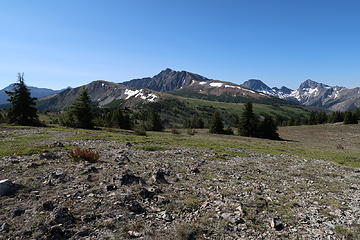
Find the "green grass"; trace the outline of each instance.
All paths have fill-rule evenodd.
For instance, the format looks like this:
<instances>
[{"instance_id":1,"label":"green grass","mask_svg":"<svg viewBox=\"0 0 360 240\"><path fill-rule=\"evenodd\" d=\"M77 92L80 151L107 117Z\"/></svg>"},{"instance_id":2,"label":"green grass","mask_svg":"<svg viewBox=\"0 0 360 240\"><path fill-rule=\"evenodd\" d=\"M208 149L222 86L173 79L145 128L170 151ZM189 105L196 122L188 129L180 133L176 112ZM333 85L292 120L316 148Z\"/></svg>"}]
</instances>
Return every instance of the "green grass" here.
<instances>
[{"instance_id":1,"label":"green grass","mask_svg":"<svg viewBox=\"0 0 360 240\"><path fill-rule=\"evenodd\" d=\"M49 149L48 145L45 143L38 143L45 139L50 138L50 135L44 134L40 134L42 135L26 136L22 136L16 137L12 140L1 140L0 143L0 157L8 156L13 154L20 155L30 155L38 153L41 153Z\"/></svg>"},{"instance_id":2,"label":"green grass","mask_svg":"<svg viewBox=\"0 0 360 240\"><path fill-rule=\"evenodd\" d=\"M40 128L42 132L32 136L18 136L17 130L21 131L24 127L5 126L14 130L9 138L5 134L0 146L0 156L5 156L13 154L20 155L38 153L48 149L46 143L50 140L57 140L57 134L65 136L67 141L84 140L102 140L117 141L125 143L130 142L134 143L136 148L148 151L160 151L177 147L188 147L208 149L218 154L219 160L224 160L228 157L248 157L248 152L242 149L246 149L250 151L271 154L287 154L307 158L313 158L327 160L343 165L353 167L360 167L360 141L358 140L360 135L360 125L341 125L327 124L325 125L289 127L282 127L279 131L281 137L290 141L275 141L263 139L251 138L236 136L208 134L207 129L197 130L198 133L192 136L188 135L177 135L171 134L171 131L161 132L148 132L147 136L140 136L136 135L131 131L107 128L100 130L93 130L73 129L60 127L48 128ZM345 149L337 149L336 145L341 143ZM51 134L47 132L51 130Z\"/></svg>"}]
</instances>

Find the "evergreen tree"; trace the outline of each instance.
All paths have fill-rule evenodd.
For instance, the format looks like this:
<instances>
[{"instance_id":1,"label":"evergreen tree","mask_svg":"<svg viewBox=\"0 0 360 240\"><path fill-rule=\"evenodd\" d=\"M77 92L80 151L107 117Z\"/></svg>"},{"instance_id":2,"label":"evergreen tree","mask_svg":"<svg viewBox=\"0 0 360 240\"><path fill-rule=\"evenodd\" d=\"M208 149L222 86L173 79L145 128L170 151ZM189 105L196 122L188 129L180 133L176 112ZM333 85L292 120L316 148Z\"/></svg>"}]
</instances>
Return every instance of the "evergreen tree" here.
<instances>
[{"instance_id":1,"label":"evergreen tree","mask_svg":"<svg viewBox=\"0 0 360 240\"><path fill-rule=\"evenodd\" d=\"M344 124L358 124L358 122L357 118L351 111L347 111L346 113L345 111L344 120Z\"/></svg>"},{"instance_id":2,"label":"evergreen tree","mask_svg":"<svg viewBox=\"0 0 360 240\"><path fill-rule=\"evenodd\" d=\"M6 119L2 111L0 109L0 123L4 123L6 120Z\"/></svg>"},{"instance_id":3,"label":"evergreen tree","mask_svg":"<svg viewBox=\"0 0 360 240\"><path fill-rule=\"evenodd\" d=\"M316 112L312 111L310 114L308 122L309 125L313 125L317 124Z\"/></svg>"},{"instance_id":4,"label":"evergreen tree","mask_svg":"<svg viewBox=\"0 0 360 240\"><path fill-rule=\"evenodd\" d=\"M344 114L339 111L335 111L337 112L333 112L330 118L329 122L334 123L339 122L343 122L344 120Z\"/></svg>"},{"instance_id":5,"label":"evergreen tree","mask_svg":"<svg viewBox=\"0 0 360 240\"><path fill-rule=\"evenodd\" d=\"M240 118L240 122L238 130L238 134L242 136L252 137L256 136L256 131L258 123L258 122L257 118L253 112L252 102L248 102L244 104L244 108Z\"/></svg>"},{"instance_id":6,"label":"evergreen tree","mask_svg":"<svg viewBox=\"0 0 360 240\"><path fill-rule=\"evenodd\" d=\"M163 129L162 122L160 117L158 113L153 109L151 109L149 113L148 120L149 130L156 131L162 131Z\"/></svg>"},{"instance_id":7,"label":"evergreen tree","mask_svg":"<svg viewBox=\"0 0 360 240\"><path fill-rule=\"evenodd\" d=\"M219 111L215 111L210 125L209 132L215 134L220 134L224 133L223 119L222 121L222 119Z\"/></svg>"},{"instance_id":8,"label":"evergreen tree","mask_svg":"<svg viewBox=\"0 0 360 240\"><path fill-rule=\"evenodd\" d=\"M318 112L317 115L317 123L319 124L323 124L327 122L328 121L328 117L326 113L324 112Z\"/></svg>"},{"instance_id":9,"label":"evergreen tree","mask_svg":"<svg viewBox=\"0 0 360 240\"><path fill-rule=\"evenodd\" d=\"M18 73L18 83L14 84L14 91L5 91L9 96L8 101L12 104L8 112L8 119L10 123L22 125L27 125L34 126L40 124L37 113L36 102L35 104L36 98L32 98L29 90L24 82L24 73Z\"/></svg>"},{"instance_id":10,"label":"evergreen tree","mask_svg":"<svg viewBox=\"0 0 360 240\"><path fill-rule=\"evenodd\" d=\"M60 120L60 124L71 127L83 128L88 129L92 129L94 126L93 119L94 121L94 116L92 112L92 104L89 96L87 90L84 89L80 94L79 96L72 105L69 110L62 115L59 120Z\"/></svg>"},{"instance_id":11,"label":"evergreen tree","mask_svg":"<svg viewBox=\"0 0 360 240\"><path fill-rule=\"evenodd\" d=\"M266 116L263 121L260 122L258 131L259 137L274 140L279 140L280 138L277 132L277 126L274 120L271 116Z\"/></svg>"},{"instance_id":12,"label":"evergreen tree","mask_svg":"<svg viewBox=\"0 0 360 240\"><path fill-rule=\"evenodd\" d=\"M111 121L113 126L115 126L121 128L121 127L123 124L124 118L123 113L120 107L119 107L113 111L112 114Z\"/></svg>"}]
</instances>

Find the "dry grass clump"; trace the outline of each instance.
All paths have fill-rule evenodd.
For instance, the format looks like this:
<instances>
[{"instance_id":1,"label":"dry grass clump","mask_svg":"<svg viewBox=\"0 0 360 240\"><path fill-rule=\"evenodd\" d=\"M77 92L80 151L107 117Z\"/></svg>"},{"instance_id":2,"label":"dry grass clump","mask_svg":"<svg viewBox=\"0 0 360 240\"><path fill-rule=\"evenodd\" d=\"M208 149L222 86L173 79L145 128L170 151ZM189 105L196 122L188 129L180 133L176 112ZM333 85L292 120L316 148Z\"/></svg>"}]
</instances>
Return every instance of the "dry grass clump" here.
<instances>
[{"instance_id":1,"label":"dry grass clump","mask_svg":"<svg viewBox=\"0 0 360 240\"><path fill-rule=\"evenodd\" d=\"M175 135L178 135L182 133L177 129L173 128L172 130L171 128L171 133Z\"/></svg>"},{"instance_id":2,"label":"dry grass clump","mask_svg":"<svg viewBox=\"0 0 360 240\"><path fill-rule=\"evenodd\" d=\"M95 163L99 159L100 155L96 152L89 149L85 149L77 148L69 151L68 154L70 158L77 162L82 161L90 162L91 163Z\"/></svg>"}]
</instances>

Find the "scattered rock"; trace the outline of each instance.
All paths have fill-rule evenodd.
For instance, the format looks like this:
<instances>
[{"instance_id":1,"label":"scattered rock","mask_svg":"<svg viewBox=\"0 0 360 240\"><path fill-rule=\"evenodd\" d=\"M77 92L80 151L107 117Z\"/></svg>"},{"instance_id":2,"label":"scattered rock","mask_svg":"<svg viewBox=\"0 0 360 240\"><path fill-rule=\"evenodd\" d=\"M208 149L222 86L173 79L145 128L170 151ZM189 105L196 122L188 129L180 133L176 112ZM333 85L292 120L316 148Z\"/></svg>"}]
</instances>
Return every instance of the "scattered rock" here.
<instances>
[{"instance_id":1,"label":"scattered rock","mask_svg":"<svg viewBox=\"0 0 360 240\"><path fill-rule=\"evenodd\" d=\"M165 179L165 172L160 170L158 170L154 172L152 176L152 178L153 182L161 184L166 184L170 183Z\"/></svg>"},{"instance_id":2,"label":"scattered rock","mask_svg":"<svg viewBox=\"0 0 360 240\"><path fill-rule=\"evenodd\" d=\"M80 231L77 233L78 236L83 237L89 236L91 234L91 230L89 229L85 229Z\"/></svg>"},{"instance_id":3,"label":"scattered rock","mask_svg":"<svg viewBox=\"0 0 360 240\"><path fill-rule=\"evenodd\" d=\"M43 210L48 211L52 211L55 207L53 202L51 201L47 201L45 202L44 202L42 206Z\"/></svg>"},{"instance_id":4,"label":"scattered rock","mask_svg":"<svg viewBox=\"0 0 360 240\"><path fill-rule=\"evenodd\" d=\"M59 208L55 208L51 215L51 219L50 223L53 225L58 224L74 224L75 222L75 217L69 212L68 208L62 207L57 207Z\"/></svg>"},{"instance_id":5,"label":"scattered rock","mask_svg":"<svg viewBox=\"0 0 360 240\"><path fill-rule=\"evenodd\" d=\"M24 234L22 234L25 239L27 239L31 237L33 233L31 230L27 230L22 233Z\"/></svg>"},{"instance_id":6,"label":"scattered rock","mask_svg":"<svg viewBox=\"0 0 360 240\"><path fill-rule=\"evenodd\" d=\"M47 235L47 239L56 240L62 240L71 238L74 234L74 232L67 230L63 230L60 225L56 225L58 226L52 226L48 232Z\"/></svg>"},{"instance_id":7,"label":"scattered rock","mask_svg":"<svg viewBox=\"0 0 360 240\"><path fill-rule=\"evenodd\" d=\"M195 167L191 169L191 172L196 174L200 173L200 171L198 167Z\"/></svg>"},{"instance_id":8,"label":"scattered rock","mask_svg":"<svg viewBox=\"0 0 360 240\"><path fill-rule=\"evenodd\" d=\"M111 185L107 185L106 188L107 191L113 191L117 190L117 186L113 184L109 184Z\"/></svg>"},{"instance_id":9,"label":"scattered rock","mask_svg":"<svg viewBox=\"0 0 360 240\"><path fill-rule=\"evenodd\" d=\"M0 180L0 196L9 196L14 194L20 189L20 185L12 183L10 180L6 179L2 180Z\"/></svg>"},{"instance_id":10,"label":"scattered rock","mask_svg":"<svg viewBox=\"0 0 360 240\"><path fill-rule=\"evenodd\" d=\"M124 173L126 174L123 174L120 180L122 185L127 185L135 183L141 184L139 183L144 183L144 180L142 178L129 173Z\"/></svg>"},{"instance_id":11,"label":"scattered rock","mask_svg":"<svg viewBox=\"0 0 360 240\"><path fill-rule=\"evenodd\" d=\"M280 231L284 229L285 227L283 223L282 223L280 219L276 218L273 218L270 223L270 226L277 231Z\"/></svg>"},{"instance_id":12,"label":"scattered rock","mask_svg":"<svg viewBox=\"0 0 360 240\"><path fill-rule=\"evenodd\" d=\"M8 232L10 229L10 225L7 223L3 223L0 228L0 232Z\"/></svg>"},{"instance_id":13,"label":"scattered rock","mask_svg":"<svg viewBox=\"0 0 360 240\"><path fill-rule=\"evenodd\" d=\"M135 238L141 237L142 235L142 233L134 231L130 231L132 230L128 231L129 236Z\"/></svg>"},{"instance_id":14,"label":"scattered rock","mask_svg":"<svg viewBox=\"0 0 360 240\"><path fill-rule=\"evenodd\" d=\"M20 216L25 213L25 210L20 208L18 208L13 211L13 215L14 217L19 216Z\"/></svg>"},{"instance_id":15,"label":"scattered rock","mask_svg":"<svg viewBox=\"0 0 360 240\"><path fill-rule=\"evenodd\" d=\"M146 210L136 201L131 201L128 205L128 210L136 214L141 214L145 212Z\"/></svg>"},{"instance_id":16,"label":"scattered rock","mask_svg":"<svg viewBox=\"0 0 360 240\"><path fill-rule=\"evenodd\" d=\"M81 219L83 222L88 223L96 220L97 216L93 214L89 214L89 215L82 216Z\"/></svg>"},{"instance_id":17,"label":"scattered rock","mask_svg":"<svg viewBox=\"0 0 360 240\"><path fill-rule=\"evenodd\" d=\"M245 222L246 221L242 218L232 213L222 213L221 216L222 218L227 220L232 223L236 225L240 224L244 224Z\"/></svg>"},{"instance_id":18,"label":"scattered rock","mask_svg":"<svg viewBox=\"0 0 360 240\"><path fill-rule=\"evenodd\" d=\"M56 147L60 148L63 148L64 146L65 145L61 142L55 142L49 145L49 147L53 148L58 148Z\"/></svg>"},{"instance_id":19,"label":"scattered rock","mask_svg":"<svg viewBox=\"0 0 360 240\"><path fill-rule=\"evenodd\" d=\"M142 188L139 193L140 196L145 199L150 199L154 197L156 193L153 191L149 191L148 189L144 188Z\"/></svg>"},{"instance_id":20,"label":"scattered rock","mask_svg":"<svg viewBox=\"0 0 360 240\"><path fill-rule=\"evenodd\" d=\"M55 178L60 178L64 176L65 174L63 170L61 169L57 169L56 171L52 173L52 176Z\"/></svg>"},{"instance_id":21,"label":"scattered rock","mask_svg":"<svg viewBox=\"0 0 360 240\"><path fill-rule=\"evenodd\" d=\"M173 218L167 211L162 211L164 212L160 212L160 215L161 219L165 220L166 222L170 222L174 219Z\"/></svg>"},{"instance_id":22,"label":"scattered rock","mask_svg":"<svg viewBox=\"0 0 360 240\"><path fill-rule=\"evenodd\" d=\"M99 171L96 167L92 166L90 167L83 172L83 174L98 173Z\"/></svg>"},{"instance_id":23,"label":"scattered rock","mask_svg":"<svg viewBox=\"0 0 360 240\"><path fill-rule=\"evenodd\" d=\"M128 157L124 154L119 154L121 155L116 156L115 161L119 162L120 163L129 162L130 161Z\"/></svg>"},{"instance_id":24,"label":"scattered rock","mask_svg":"<svg viewBox=\"0 0 360 240\"><path fill-rule=\"evenodd\" d=\"M39 156L41 160L53 160L58 158L54 152L51 152L47 151L43 153Z\"/></svg>"}]
</instances>

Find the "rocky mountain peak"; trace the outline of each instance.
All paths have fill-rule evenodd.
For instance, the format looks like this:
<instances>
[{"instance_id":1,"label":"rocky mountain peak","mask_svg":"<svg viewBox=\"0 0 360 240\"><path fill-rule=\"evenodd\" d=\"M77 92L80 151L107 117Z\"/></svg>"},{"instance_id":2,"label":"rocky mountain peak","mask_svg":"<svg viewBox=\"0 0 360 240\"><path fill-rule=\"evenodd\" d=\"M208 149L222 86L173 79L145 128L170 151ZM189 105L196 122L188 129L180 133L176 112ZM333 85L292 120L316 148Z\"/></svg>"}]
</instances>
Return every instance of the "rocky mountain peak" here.
<instances>
[{"instance_id":1,"label":"rocky mountain peak","mask_svg":"<svg viewBox=\"0 0 360 240\"><path fill-rule=\"evenodd\" d=\"M299 88L299 90L307 89L311 88L312 89L320 87L321 88L329 87L330 86L320 83L319 83L310 79L308 79L302 83Z\"/></svg>"},{"instance_id":2,"label":"rocky mountain peak","mask_svg":"<svg viewBox=\"0 0 360 240\"><path fill-rule=\"evenodd\" d=\"M272 92L272 89L260 80L256 79L250 79L246 81L241 85L248 88L254 90L261 92Z\"/></svg>"}]
</instances>

